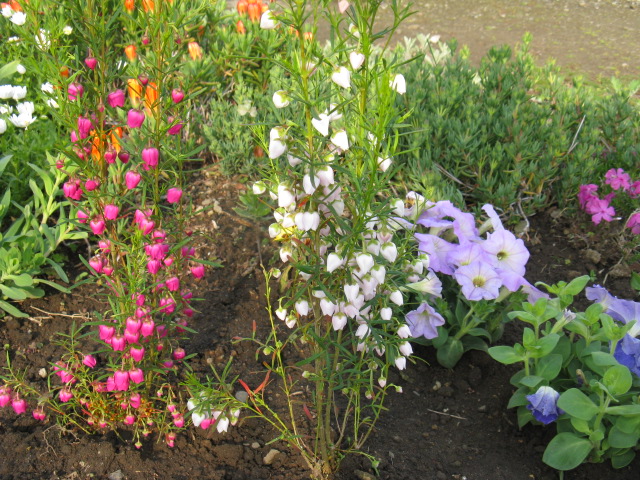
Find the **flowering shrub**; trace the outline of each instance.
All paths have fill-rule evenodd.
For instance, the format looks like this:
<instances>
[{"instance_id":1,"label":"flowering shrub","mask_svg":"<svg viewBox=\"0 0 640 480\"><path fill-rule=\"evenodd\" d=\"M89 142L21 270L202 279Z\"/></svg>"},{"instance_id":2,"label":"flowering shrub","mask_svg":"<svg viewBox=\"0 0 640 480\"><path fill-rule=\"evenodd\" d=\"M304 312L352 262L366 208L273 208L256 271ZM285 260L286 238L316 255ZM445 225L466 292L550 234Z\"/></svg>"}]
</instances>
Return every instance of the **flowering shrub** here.
<instances>
[{"instance_id":1,"label":"flowering shrub","mask_svg":"<svg viewBox=\"0 0 640 480\"><path fill-rule=\"evenodd\" d=\"M640 438L640 405L637 398L640 393L640 342L637 338L640 303L615 298L602 287L586 288L586 298L596 302L583 312L570 311L574 297L583 291L589 277L580 277L568 283L563 282L546 288L553 297L541 297L534 303L523 303L521 310L510 313L509 317L518 319L528 324L523 330L523 341L513 346L492 347L488 351L493 358L504 364L522 363L524 368L512 377L511 382L517 389L509 403L509 408L518 408L518 422L521 427L534 420L547 425L556 423L558 433L549 443L543 455L543 461L557 470L570 470L585 462L601 462L609 458L614 468L621 468L633 460Z\"/></svg>"}]
</instances>

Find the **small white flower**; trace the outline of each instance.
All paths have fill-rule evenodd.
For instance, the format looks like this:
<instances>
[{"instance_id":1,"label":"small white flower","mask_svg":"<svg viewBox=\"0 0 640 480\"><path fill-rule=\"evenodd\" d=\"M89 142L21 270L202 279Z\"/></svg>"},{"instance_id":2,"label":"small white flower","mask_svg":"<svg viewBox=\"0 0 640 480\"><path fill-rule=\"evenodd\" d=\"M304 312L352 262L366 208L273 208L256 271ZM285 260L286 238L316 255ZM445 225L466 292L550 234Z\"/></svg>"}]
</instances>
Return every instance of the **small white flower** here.
<instances>
[{"instance_id":1,"label":"small white flower","mask_svg":"<svg viewBox=\"0 0 640 480\"><path fill-rule=\"evenodd\" d=\"M409 342L403 342L399 347L399 351L405 356L410 356L413 352L411 345Z\"/></svg>"},{"instance_id":2,"label":"small white flower","mask_svg":"<svg viewBox=\"0 0 640 480\"><path fill-rule=\"evenodd\" d=\"M278 206L281 207L286 208L295 202L295 198L291 191L286 186L282 184L278 186Z\"/></svg>"},{"instance_id":3,"label":"small white flower","mask_svg":"<svg viewBox=\"0 0 640 480\"><path fill-rule=\"evenodd\" d=\"M279 157L285 152L287 148L284 142L285 133L283 127L273 127L270 132L269 157L270 159L274 159Z\"/></svg>"},{"instance_id":4,"label":"small white flower","mask_svg":"<svg viewBox=\"0 0 640 480\"><path fill-rule=\"evenodd\" d=\"M354 37L359 38L360 38L360 33L357 27L357 26L352 23L351 22L348 28L349 33L351 33Z\"/></svg>"},{"instance_id":5,"label":"small white flower","mask_svg":"<svg viewBox=\"0 0 640 480\"><path fill-rule=\"evenodd\" d=\"M319 119L313 118L312 123L313 127L323 136L327 136L329 132L329 128L330 118L328 115L321 113L319 115Z\"/></svg>"},{"instance_id":6,"label":"small white flower","mask_svg":"<svg viewBox=\"0 0 640 480\"><path fill-rule=\"evenodd\" d=\"M300 316L304 316L308 315L309 311L309 303L305 300L300 300L295 303L295 308L297 312Z\"/></svg>"},{"instance_id":7,"label":"small white flower","mask_svg":"<svg viewBox=\"0 0 640 480\"><path fill-rule=\"evenodd\" d=\"M386 268L382 265L376 265L376 266L372 268L370 274L376 279L379 284L383 284L385 280L386 274Z\"/></svg>"},{"instance_id":8,"label":"small white flower","mask_svg":"<svg viewBox=\"0 0 640 480\"><path fill-rule=\"evenodd\" d=\"M229 427L230 421L227 417L219 417L216 423L216 428L218 432L218 433L227 432Z\"/></svg>"},{"instance_id":9,"label":"small white flower","mask_svg":"<svg viewBox=\"0 0 640 480\"><path fill-rule=\"evenodd\" d=\"M337 306L332 302L326 299L327 298L322 298L320 301L320 307L323 314L324 315L329 315L329 316L333 315L336 311Z\"/></svg>"},{"instance_id":10,"label":"small white flower","mask_svg":"<svg viewBox=\"0 0 640 480\"><path fill-rule=\"evenodd\" d=\"M273 95L273 102L276 108L282 108L286 107L290 104L290 100L288 96L288 92L287 92L283 90L277 90Z\"/></svg>"},{"instance_id":11,"label":"small white flower","mask_svg":"<svg viewBox=\"0 0 640 480\"><path fill-rule=\"evenodd\" d=\"M12 99L14 94L14 87L11 85L1 85L0 88L0 99Z\"/></svg>"},{"instance_id":12,"label":"small white flower","mask_svg":"<svg viewBox=\"0 0 640 480\"><path fill-rule=\"evenodd\" d=\"M51 44L51 43L49 39L49 34L48 30L40 29L38 33L34 38L35 38L36 44L41 50L45 50L49 48Z\"/></svg>"},{"instance_id":13,"label":"small white flower","mask_svg":"<svg viewBox=\"0 0 640 480\"><path fill-rule=\"evenodd\" d=\"M381 388L383 388L385 387L387 383L387 379L383 377L380 377L378 380L378 382Z\"/></svg>"},{"instance_id":14,"label":"small white flower","mask_svg":"<svg viewBox=\"0 0 640 480\"><path fill-rule=\"evenodd\" d=\"M20 41L20 38L16 36L12 36L7 39L7 43L16 43Z\"/></svg>"},{"instance_id":15,"label":"small white flower","mask_svg":"<svg viewBox=\"0 0 640 480\"><path fill-rule=\"evenodd\" d=\"M333 72L331 78L333 82L345 89L350 88L350 73L348 69L344 66L340 66Z\"/></svg>"},{"instance_id":16,"label":"small white flower","mask_svg":"<svg viewBox=\"0 0 640 480\"><path fill-rule=\"evenodd\" d=\"M275 312L276 315L279 319L284 321L286 318L288 313L286 308L280 307Z\"/></svg>"},{"instance_id":17,"label":"small white flower","mask_svg":"<svg viewBox=\"0 0 640 480\"><path fill-rule=\"evenodd\" d=\"M25 128L25 129L35 121L35 118L29 114L25 114L15 115L16 114L9 116L9 119L13 125L19 128Z\"/></svg>"},{"instance_id":18,"label":"small white flower","mask_svg":"<svg viewBox=\"0 0 640 480\"><path fill-rule=\"evenodd\" d=\"M330 104L329 110L324 112L326 113L324 114L328 114L330 122L336 121L342 118L343 117L342 112L341 114L339 110L337 110L338 106L335 104Z\"/></svg>"},{"instance_id":19,"label":"small white flower","mask_svg":"<svg viewBox=\"0 0 640 480\"><path fill-rule=\"evenodd\" d=\"M391 293L389 297L390 301L394 303L399 306L402 306L404 302L402 294L399 290L396 290Z\"/></svg>"},{"instance_id":20,"label":"small white flower","mask_svg":"<svg viewBox=\"0 0 640 480\"><path fill-rule=\"evenodd\" d=\"M360 292L360 287L356 284L352 285L346 284L343 288L347 301L354 303Z\"/></svg>"},{"instance_id":21,"label":"small white flower","mask_svg":"<svg viewBox=\"0 0 640 480\"><path fill-rule=\"evenodd\" d=\"M347 134L345 130L339 130L332 135L330 139L332 144L344 151L349 150L349 143Z\"/></svg>"},{"instance_id":22,"label":"small white flower","mask_svg":"<svg viewBox=\"0 0 640 480\"><path fill-rule=\"evenodd\" d=\"M343 263L343 259L335 253L330 253L327 257L327 272L330 273L332 272L338 268L342 267Z\"/></svg>"},{"instance_id":23,"label":"small white flower","mask_svg":"<svg viewBox=\"0 0 640 480\"><path fill-rule=\"evenodd\" d=\"M293 315L289 315L286 320L285 323L288 328L294 328L296 325L296 317Z\"/></svg>"},{"instance_id":24,"label":"small white flower","mask_svg":"<svg viewBox=\"0 0 640 480\"><path fill-rule=\"evenodd\" d=\"M282 247L279 252L280 257L282 262L285 263L289 261L292 257L292 252L290 248L288 247Z\"/></svg>"},{"instance_id":25,"label":"small white flower","mask_svg":"<svg viewBox=\"0 0 640 480\"><path fill-rule=\"evenodd\" d=\"M404 94L406 93L406 82L404 76L401 74L396 74L394 78L390 83L390 87L399 94L403 95Z\"/></svg>"},{"instance_id":26,"label":"small white flower","mask_svg":"<svg viewBox=\"0 0 640 480\"><path fill-rule=\"evenodd\" d=\"M13 14L14 12L10 6L9 4L5 4L1 11L3 17L4 16L6 18L10 18Z\"/></svg>"},{"instance_id":27,"label":"small white flower","mask_svg":"<svg viewBox=\"0 0 640 480\"><path fill-rule=\"evenodd\" d=\"M369 272L374 265L374 261L373 257L369 254L362 253L356 257L356 261L363 275Z\"/></svg>"},{"instance_id":28,"label":"small white flower","mask_svg":"<svg viewBox=\"0 0 640 480\"><path fill-rule=\"evenodd\" d=\"M345 314L341 312L338 312L333 315L332 320L332 325L334 330L339 331L337 330L342 330L346 325L348 320Z\"/></svg>"},{"instance_id":29,"label":"small white flower","mask_svg":"<svg viewBox=\"0 0 640 480\"><path fill-rule=\"evenodd\" d=\"M59 106L57 102L52 98L48 98L46 102L49 107L56 108L56 110Z\"/></svg>"},{"instance_id":30,"label":"small white flower","mask_svg":"<svg viewBox=\"0 0 640 480\"><path fill-rule=\"evenodd\" d=\"M320 184L320 179L314 175L312 179L308 173L303 178L303 189L307 195L312 195Z\"/></svg>"},{"instance_id":31,"label":"small white flower","mask_svg":"<svg viewBox=\"0 0 640 480\"><path fill-rule=\"evenodd\" d=\"M26 97L27 90L27 86L14 86L13 89L13 99L17 101L22 99Z\"/></svg>"},{"instance_id":32,"label":"small white flower","mask_svg":"<svg viewBox=\"0 0 640 480\"><path fill-rule=\"evenodd\" d=\"M383 172L386 172L388 169L392 164L393 163L391 158L387 157L387 158L378 157L378 165L379 169Z\"/></svg>"},{"instance_id":33,"label":"small white flower","mask_svg":"<svg viewBox=\"0 0 640 480\"><path fill-rule=\"evenodd\" d=\"M258 181L253 184L252 189L252 190L255 195L259 195L265 192L266 190L266 186L263 181Z\"/></svg>"},{"instance_id":34,"label":"small white flower","mask_svg":"<svg viewBox=\"0 0 640 480\"><path fill-rule=\"evenodd\" d=\"M10 18L10 21L16 25L21 26L22 24L23 26L26 21L26 14L23 12L13 12Z\"/></svg>"},{"instance_id":35,"label":"small white flower","mask_svg":"<svg viewBox=\"0 0 640 480\"><path fill-rule=\"evenodd\" d=\"M412 336L410 329L408 325L404 324L398 329L397 334L398 337L403 339L408 338Z\"/></svg>"},{"instance_id":36,"label":"small white flower","mask_svg":"<svg viewBox=\"0 0 640 480\"><path fill-rule=\"evenodd\" d=\"M369 335L371 331L370 327L366 324L361 324L357 329L355 335L359 338L361 339L365 339Z\"/></svg>"},{"instance_id":37,"label":"small white flower","mask_svg":"<svg viewBox=\"0 0 640 480\"><path fill-rule=\"evenodd\" d=\"M207 419L207 415L198 413L194 411L191 415L191 419L193 424L195 427L199 427L203 420Z\"/></svg>"},{"instance_id":38,"label":"small white flower","mask_svg":"<svg viewBox=\"0 0 640 480\"><path fill-rule=\"evenodd\" d=\"M338 2L338 6L340 13L344 13L348 8L350 4L348 0L341 0Z\"/></svg>"},{"instance_id":39,"label":"small white flower","mask_svg":"<svg viewBox=\"0 0 640 480\"><path fill-rule=\"evenodd\" d=\"M270 238L274 238L281 234L282 234L283 230L282 226L277 223L273 223L268 227L268 231Z\"/></svg>"},{"instance_id":40,"label":"small white flower","mask_svg":"<svg viewBox=\"0 0 640 480\"><path fill-rule=\"evenodd\" d=\"M331 185L335 182L334 177L334 170L330 166L326 165L318 170L316 173L317 178L319 179L320 185L325 186Z\"/></svg>"},{"instance_id":41,"label":"small white flower","mask_svg":"<svg viewBox=\"0 0 640 480\"><path fill-rule=\"evenodd\" d=\"M0 134L3 134L7 129L7 125L5 120L0 118Z\"/></svg>"},{"instance_id":42,"label":"small white flower","mask_svg":"<svg viewBox=\"0 0 640 480\"><path fill-rule=\"evenodd\" d=\"M12 113L13 109L14 108L9 105L0 105L0 114L8 114Z\"/></svg>"},{"instance_id":43,"label":"small white flower","mask_svg":"<svg viewBox=\"0 0 640 480\"><path fill-rule=\"evenodd\" d=\"M396 367L400 370L404 370L406 367L406 357L402 356L400 356L395 359L395 363Z\"/></svg>"},{"instance_id":44,"label":"small white flower","mask_svg":"<svg viewBox=\"0 0 640 480\"><path fill-rule=\"evenodd\" d=\"M351 66L354 71L359 69L363 64L365 60L365 55L359 52L354 52L350 53L349 57Z\"/></svg>"},{"instance_id":45,"label":"small white flower","mask_svg":"<svg viewBox=\"0 0 640 480\"><path fill-rule=\"evenodd\" d=\"M64 27L62 31L63 31L63 34L67 35L67 36L72 34L73 28L70 26L68 25Z\"/></svg>"},{"instance_id":46,"label":"small white flower","mask_svg":"<svg viewBox=\"0 0 640 480\"><path fill-rule=\"evenodd\" d=\"M41 84L41 90L45 93L49 94L53 94L54 93L54 89L53 85L49 82L48 82Z\"/></svg>"},{"instance_id":47,"label":"small white flower","mask_svg":"<svg viewBox=\"0 0 640 480\"><path fill-rule=\"evenodd\" d=\"M391 242L385 242L381 247L380 252L383 257L392 264L396 260L398 252L397 253L397 248L395 244Z\"/></svg>"},{"instance_id":48,"label":"small white flower","mask_svg":"<svg viewBox=\"0 0 640 480\"><path fill-rule=\"evenodd\" d=\"M263 29L271 30L276 28L279 23L274 16L271 10L266 10L262 15L260 21L260 27Z\"/></svg>"},{"instance_id":49,"label":"small white flower","mask_svg":"<svg viewBox=\"0 0 640 480\"><path fill-rule=\"evenodd\" d=\"M392 316L392 309L389 307L383 307L380 311L380 315L383 320L387 321L391 320Z\"/></svg>"},{"instance_id":50,"label":"small white flower","mask_svg":"<svg viewBox=\"0 0 640 480\"><path fill-rule=\"evenodd\" d=\"M301 159L290 154L287 154L287 158L288 162L292 168L302 163L302 159Z\"/></svg>"},{"instance_id":51,"label":"small white flower","mask_svg":"<svg viewBox=\"0 0 640 480\"><path fill-rule=\"evenodd\" d=\"M22 64L18 64L16 67L16 71L20 74L22 75L26 73L26 69Z\"/></svg>"},{"instance_id":52,"label":"small white flower","mask_svg":"<svg viewBox=\"0 0 640 480\"><path fill-rule=\"evenodd\" d=\"M298 228L303 231L315 230L318 228L320 220L319 214L316 212L305 212L296 214L295 219L295 223Z\"/></svg>"}]
</instances>

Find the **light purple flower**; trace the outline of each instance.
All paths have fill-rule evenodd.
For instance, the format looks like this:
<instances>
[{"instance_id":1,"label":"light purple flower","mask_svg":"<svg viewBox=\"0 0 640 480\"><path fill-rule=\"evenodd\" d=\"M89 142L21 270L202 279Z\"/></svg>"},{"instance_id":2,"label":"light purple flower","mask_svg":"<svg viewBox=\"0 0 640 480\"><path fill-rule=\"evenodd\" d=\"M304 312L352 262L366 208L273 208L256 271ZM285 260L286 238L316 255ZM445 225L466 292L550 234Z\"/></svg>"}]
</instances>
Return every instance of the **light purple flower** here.
<instances>
[{"instance_id":1,"label":"light purple flower","mask_svg":"<svg viewBox=\"0 0 640 480\"><path fill-rule=\"evenodd\" d=\"M620 364L627 367L634 374L640 378L640 339L635 338L628 334L616 345L614 357Z\"/></svg>"},{"instance_id":2,"label":"light purple flower","mask_svg":"<svg viewBox=\"0 0 640 480\"><path fill-rule=\"evenodd\" d=\"M455 246L456 247L450 250L447 256L447 263L458 267L463 265L467 265L476 261L488 263L490 262L489 257L479 243L471 243L469 242L464 244Z\"/></svg>"},{"instance_id":3,"label":"light purple flower","mask_svg":"<svg viewBox=\"0 0 640 480\"><path fill-rule=\"evenodd\" d=\"M443 317L438 313L427 303L422 303L417 309L407 313L406 316L406 320L411 333L412 337L416 338L420 336L423 336L428 339L432 339L438 337L437 327L444 325L445 321Z\"/></svg>"},{"instance_id":4,"label":"light purple flower","mask_svg":"<svg viewBox=\"0 0 640 480\"><path fill-rule=\"evenodd\" d=\"M452 275L454 271L451 265L447 264L447 257L449 252L457 247L436 235L416 233L415 236L419 243L418 247L420 252L429 254L430 262L430 267L433 271L443 273L448 275Z\"/></svg>"},{"instance_id":5,"label":"light purple flower","mask_svg":"<svg viewBox=\"0 0 640 480\"><path fill-rule=\"evenodd\" d=\"M602 305L604 312L609 315L615 320L626 324L634 320L636 323L628 333L635 337L640 331L640 303L629 300L620 299L610 294L604 287L596 286L586 288L586 297L590 300Z\"/></svg>"},{"instance_id":6,"label":"light purple flower","mask_svg":"<svg viewBox=\"0 0 640 480\"><path fill-rule=\"evenodd\" d=\"M605 173L605 183L611 186L612 190L617 190L621 188L624 190L628 189L630 185L630 178L629 174L625 173L623 169L620 168L616 169L611 169Z\"/></svg>"},{"instance_id":7,"label":"light purple flower","mask_svg":"<svg viewBox=\"0 0 640 480\"><path fill-rule=\"evenodd\" d=\"M486 263L479 262L475 262L468 265L464 265L457 269L454 275L457 281L461 286L463 295L469 300L476 301L484 299L489 300L496 299L499 295L499 290L502 285L500 278L492 266Z\"/></svg>"},{"instance_id":8,"label":"light purple flower","mask_svg":"<svg viewBox=\"0 0 640 480\"><path fill-rule=\"evenodd\" d=\"M447 200L438 202L430 208L421 213L416 223L427 227L444 228L452 228L460 243L476 240L478 236L478 232L475 223L475 218L471 213L463 212Z\"/></svg>"},{"instance_id":9,"label":"light purple flower","mask_svg":"<svg viewBox=\"0 0 640 480\"><path fill-rule=\"evenodd\" d=\"M529 402L527 407L532 413L535 419L546 425L556 420L559 416L565 412L557 407L557 401L559 397L559 393L549 386L543 386L538 389L536 393L526 397Z\"/></svg>"},{"instance_id":10,"label":"light purple flower","mask_svg":"<svg viewBox=\"0 0 640 480\"><path fill-rule=\"evenodd\" d=\"M511 271L522 276L525 274L525 266L530 255L522 239L518 239L510 232L504 229L496 231L487 235L487 239L482 245L483 249L492 259L492 263L494 267Z\"/></svg>"}]
</instances>

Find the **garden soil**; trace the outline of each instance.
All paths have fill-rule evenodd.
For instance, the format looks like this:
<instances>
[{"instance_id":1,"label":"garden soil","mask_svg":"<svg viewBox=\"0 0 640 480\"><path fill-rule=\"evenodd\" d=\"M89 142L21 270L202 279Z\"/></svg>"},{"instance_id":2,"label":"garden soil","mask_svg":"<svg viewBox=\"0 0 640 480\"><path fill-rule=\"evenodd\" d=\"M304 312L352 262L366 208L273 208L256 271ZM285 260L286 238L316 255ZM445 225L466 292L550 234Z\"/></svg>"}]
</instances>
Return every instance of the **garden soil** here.
<instances>
[{"instance_id":1,"label":"garden soil","mask_svg":"<svg viewBox=\"0 0 640 480\"><path fill-rule=\"evenodd\" d=\"M530 426L518 430L515 411L505 409L513 389L508 382L515 369L501 365L482 352L467 353L453 371L438 366L431 348L416 347L416 362L391 381L403 387L403 392L389 395L387 408L365 450L380 460L378 476L364 457L348 457L343 463L338 480L364 479L553 480L558 474L541 462L542 452L554 433L554 426ZM234 480L297 480L309 477L300 455L273 438L277 435L258 419L244 418L226 433L190 428L179 434L174 449L150 438L138 451L124 432L122 440L112 434L91 436L75 430L64 431L52 421L43 424L26 415L16 416L9 407L0 412L0 480L107 479L111 480L188 479ZM190 363L198 376L210 373L210 365L221 368L230 357L234 357L234 372L250 385L257 386L266 371L252 344L247 342L233 343L235 337L249 336L256 321L258 335L266 335L265 284L260 265L275 258L263 226L234 213L238 195L246 188L240 183L218 174L214 166L202 170L191 186L190 197L205 211L194 219L194 229L201 232L199 253L220 260L224 267L209 270L205 278L192 287L201 300L191 326L197 331L184 346L189 353L197 353ZM550 283L592 273L618 296L630 298L629 268L620 262L620 251L612 234L591 235L586 216L570 217L556 209L532 217L524 237L531 251L527 279ZM106 308L100 301L101 287L82 287L69 294L56 294L21 305L31 316L27 319L5 319L0 327L0 340L14 357L15 365L25 369L27 378L44 389L46 382L40 377L40 369L48 370L63 352L55 343L56 333L69 331L70 326L90 319L92 311ZM564 475L566 480L637 480L640 462L638 458L628 467L615 471L607 464L585 465ZM269 384L267 401L283 406L276 382ZM518 324L508 324L503 342L516 341L520 332Z\"/></svg>"}]
</instances>

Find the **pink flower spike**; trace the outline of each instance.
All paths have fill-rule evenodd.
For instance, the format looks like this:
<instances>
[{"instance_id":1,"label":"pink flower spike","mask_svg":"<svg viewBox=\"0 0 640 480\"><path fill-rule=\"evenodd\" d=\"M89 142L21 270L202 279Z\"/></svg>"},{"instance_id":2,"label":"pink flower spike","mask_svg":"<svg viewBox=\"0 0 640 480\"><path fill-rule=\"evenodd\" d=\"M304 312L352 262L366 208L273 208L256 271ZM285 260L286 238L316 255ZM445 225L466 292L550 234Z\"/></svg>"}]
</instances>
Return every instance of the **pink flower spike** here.
<instances>
[{"instance_id":1,"label":"pink flower spike","mask_svg":"<svg viewBox=\"0 0 640 480\"><path fill-rule=\"evenodd\" d=\"M95 219L90 221L90 227L92 232L96 235L101 235L104 233L106 226L104 220L100 219Z\"/></svg>"},{"instance_id":2,"label":"pink flower spike","mask_svg":"<svg viewBox=\"0 0 640 480\"><path fill-rule=\"evenodd\" d=\"M117 89L107 95L107 102L111 108L115 108L120 107L124 107L125 101L125 93L122 89Z\"/></svg>"},{"instance_id":3,"label":"pink flower spike","mask_svg":"<svg viewBox=\"0 0 640 480\"><path fill-rule=\"evenodd\" d=\"M193 276L197 279L204 277L205 272L205 268L203 264L198 264L198 265L191 267L190 270Z\"/></svg>"},{"instance_id":4,"label":"pink flower spike","mask_svg":"<svg viewBox=\"0 0 640 480\"><path fill-rule=\"evenodd\" d=\"M158 149L151 147L153 148L149 148L143 149L142 154L143 168L147 171L151 169L155 169L157 167L159 158L159 153Z\"/></svg>"},{"instance_id":5,"label":"pink flower spike","mask_svg":"<svg viewBox=\"0 0 640 480\"><path fill-rule=\"evenodd\" d=\"M89 354L84 356L83 361L82 363L86 366L90 368L94 368L96 366L97 362L96 358L92 355Z\"/></svg>"},{"instance_id":6,"label":"pink flower spike","mask_svg":"<svg viewBox=\"0 0 640 480\"><path fill-rule=\"evenodd\" d=\"M137 384L143 383L144 379L144 375L143 371L139 368L134 368L128 372L128 375L131 381Z\"/></svg>"},{"instance_id":7,"label":"pink flower spike","mask_svg":"<svg viewBox=\"0 0 640 480\"><path fill-rule=\"evenodd\" d=\"M143 111L134 109L129 109L127 117L127 124L129 128L139 128L143 123L145 119L145 115Z\"/></svg>"},{"instance_id":8,"label":"pink flower spike","mask_svg":"<svg viewBox=\"0 0 640 480\"><path fill-rule=\"evenodd\" d=\"M115 371L113 376L114 380L115 389L118 391L127 391L129 388L129 372L122 370Z\"/></svg>"},{"instance_id":9,"label":"pink flower spike","mask_svg":"<svg viewBox=\"0 0 640 480\"><path fill-rule=\"evenodd\" d=\"M180 280L176 277L175 276L170 278L165 281L166 286L169 291L175 291L179 290L180 286Z\"/></svg>"},{"instance_id":10,"label":"pink flower spike","mask_svg":"<svg viewBox=\"0 0 640 480\"><path fill-rule=\"evenodd\" d=\"M119 212L119 207L115 205L111 204L109 204L104 207L104 217L109 220L116 220L118 216Z\"/></svg>"},{"instance_id":11,"label":"pink flower spike","mask_svg":"<svg viewBox=\"0 0 640 480\"><path fill-rule=\"evenodd\" d=\"M181 189L177 188L170 188L167 192L167 201L172 204L180 201L183 192Z\"/></svg>"},{"instance_id":12,"label":"pink flower spike","mask_svg":"<svg viewBox=\"0 0 640 480\"><path fill-rule=\"evenodd\" d=\"M136 188L140 182L141 180L141 175L138 173L134 171L130 170L125 175L125 184L127 188L127 189L131 190Z\"/></svg>"},{"instance_id":13,"label":"pink flower spike","mask_svg":"<svg viewBox=\"0 0 640 480\"><path fill-rule=\"evenodd\" d=\"M87 67L91 70L93 70L96 68L97 64L98 63L96 58L92 57L88 57L86 58L85 59L85 63Z\"/></svg>"},{"instance_id":14,"label":"pink flower spike","mask_svg":"<svg viewBox=\"0 0 640 480\"><path fill-rule=\"evenodd\" d=\"M185 96L183 91L180 89L173 89L171 94L173 102L177 104L181 102Z\"/></svg>"}]
</instances>

